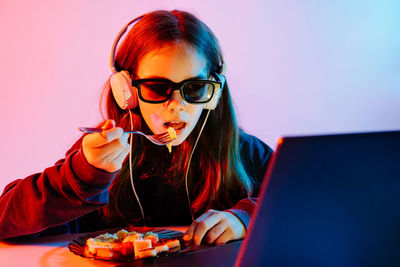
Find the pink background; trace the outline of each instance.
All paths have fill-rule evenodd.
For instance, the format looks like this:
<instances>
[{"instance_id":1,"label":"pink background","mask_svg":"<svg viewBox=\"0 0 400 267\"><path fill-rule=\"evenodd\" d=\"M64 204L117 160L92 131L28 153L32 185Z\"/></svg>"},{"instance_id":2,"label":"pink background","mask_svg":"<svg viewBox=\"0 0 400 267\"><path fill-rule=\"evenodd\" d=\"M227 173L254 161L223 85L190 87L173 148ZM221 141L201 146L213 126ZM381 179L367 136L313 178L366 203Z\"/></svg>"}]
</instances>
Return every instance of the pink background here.
<instances>
[{"instance_id":1,"label":"pink background","mask_svg":"<svg viewBox=\"0 0 400 267\"><path fill-rule=\"evenodd\" d=\"M123 25L136 16L155 9L185 9L199 16L212 28L220 40L228 67L227 75L242 127L274 147L278 136L400 129L400 42L399 25L400 5L398 1L306 1L219 1L213 0L191 1L178 0L152 1L117 0L113 1L88 0L30 1L16 0L12 1L0 0L0 82L1 143L0 156L1 168L0 191L11 181L42 170L62 157L66 151L80 135L77 127L97 124L100 120L98 101L101 87L110 73L108 66L109 51L115 36Z\"/></svg>"}]
</instances>

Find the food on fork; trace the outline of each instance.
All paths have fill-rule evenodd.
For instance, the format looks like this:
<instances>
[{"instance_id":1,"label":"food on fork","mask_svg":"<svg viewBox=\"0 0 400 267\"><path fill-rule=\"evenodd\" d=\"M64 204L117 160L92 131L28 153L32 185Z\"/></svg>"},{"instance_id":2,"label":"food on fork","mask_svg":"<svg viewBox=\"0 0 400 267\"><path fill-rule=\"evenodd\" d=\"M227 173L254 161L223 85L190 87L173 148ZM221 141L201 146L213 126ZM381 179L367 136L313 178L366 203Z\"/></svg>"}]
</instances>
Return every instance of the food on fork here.
<instances>
[{"instance_id":1,"label":"food on fork","mask_svg":"<svg viewBox=\"0 0 400 267\"><path fill-rule=\"evenodd\" d=\"M161 253L174 252L180 249L180 243L178 239L165 240L161 240L157 234L153 232L139 233L135 231L130 232L124 229L122 229L113 234L109 233L102 234L95 237L87 239L83 254L87 257L91 257L110 260L113 259L117 259L121 257L129 257L137 259L148 257L154 257Z\"/></svg>"},{"instance_id":2,"label":"food on fork","mask_svg":"<svg viewBox=\"0 0 400 267\"><path fill-rule=\"evenodd\" d=\"M167 131L170 137L170 139L175 139L176 137L176 132L174 128L172 127L168 127ZM172 146L171 143L167 143L169 144L166 144L166 146L168 149L168 150L170 154L172 150Z\"/></svg>"}]
</instances>

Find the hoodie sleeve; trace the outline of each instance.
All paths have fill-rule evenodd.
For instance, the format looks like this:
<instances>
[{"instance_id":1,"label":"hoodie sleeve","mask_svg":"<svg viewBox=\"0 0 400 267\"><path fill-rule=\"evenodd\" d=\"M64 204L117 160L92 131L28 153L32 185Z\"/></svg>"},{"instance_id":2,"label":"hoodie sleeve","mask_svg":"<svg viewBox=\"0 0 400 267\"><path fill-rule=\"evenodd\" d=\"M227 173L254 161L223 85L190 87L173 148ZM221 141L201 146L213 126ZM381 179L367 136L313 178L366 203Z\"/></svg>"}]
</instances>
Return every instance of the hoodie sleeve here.
<instances>
[{"instance_id":1,"label":"hoodie sleeve","mask_svg":"<svg viewBox=\"0 0 400 267\"><path fill-rule=\"evenodd\" d=\"M248 228L252 214L255 209L257 204L258 198L247 198L239 201L235 206L230 209L226 210L227 211L233 214L242 222L246 229L248 229Z\"/></svg>"},{"instance_id":2,"label":"hoodie sleeve","mask_svg":"<svg viewBox=\"0 0 400 267\"><path fill-rule=\"evenodd\" d=\"M32 234L42 231L48 228L64 224L76 218L84 215L108 203L108 188L117 172L111 173L95 168L86 161L79 142L79 147L68 152L66 158L59 161L53 166L45 169L42 173L33 174L23 179L16 180L6 186L4 191L0 197L0 239Z\"/></svg>"}]
</instances>

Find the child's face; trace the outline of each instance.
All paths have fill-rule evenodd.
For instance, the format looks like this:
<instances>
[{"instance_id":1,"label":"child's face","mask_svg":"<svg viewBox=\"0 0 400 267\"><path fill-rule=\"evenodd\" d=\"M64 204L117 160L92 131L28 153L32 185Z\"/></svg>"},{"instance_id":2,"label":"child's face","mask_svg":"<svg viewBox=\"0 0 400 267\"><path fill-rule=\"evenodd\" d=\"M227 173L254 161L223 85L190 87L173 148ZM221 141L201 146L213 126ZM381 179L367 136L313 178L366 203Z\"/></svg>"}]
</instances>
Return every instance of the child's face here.
<instances>
[{"instance_id":1,"label":"child's face","mask_svg":"<svg viewBox=\"0 0 400 267\"><path fill-rule=\"evenodd\" d=\"M196 52L191 46L183 44L168 45L145 54L139 63L136 74L138 79L155 78L164 78L176 83L191 78L207 79L207 62L204 57ZM205 104L191 104L186 102L182 97L178 89L173 94L170 99L165 102L156 104L143 102L139 98L139 107L142 115L146 123L151 130L155 134L166 132L168 127L172 127L176 130L177 138L171 143L175 146L181 144L191 132L197 123Z\"/></svg>"}]
</instances>

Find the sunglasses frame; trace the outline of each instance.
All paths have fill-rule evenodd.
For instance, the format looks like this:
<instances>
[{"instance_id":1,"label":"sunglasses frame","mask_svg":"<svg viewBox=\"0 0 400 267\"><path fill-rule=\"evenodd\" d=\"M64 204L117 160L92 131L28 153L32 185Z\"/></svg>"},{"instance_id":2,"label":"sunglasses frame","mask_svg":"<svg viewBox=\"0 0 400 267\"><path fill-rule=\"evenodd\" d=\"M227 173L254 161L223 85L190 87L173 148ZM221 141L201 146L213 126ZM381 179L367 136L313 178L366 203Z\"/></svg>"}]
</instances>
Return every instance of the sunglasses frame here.
<instances>
[{"instance_id":1,"label":"sunglasses frame","mask_svg":"<svg viewBox=\"0 0 400 267\"><path fill-rule=\"evenodd\" d=\"M159 103L164 103L170 99L175 90L179 90L182 97L186 102L193 104L202 104L207 103L211 101L216 91L222 87L222 83L219 79L217 75L212 75L217 81L212 80L208 80L198 79L193 78L182 81L178 83L173 82L167 79L140 79L132 80L132 86L137 88L139 97L143 102L156 104ZM199 102L195 102L190 100L185 97L183 90L184 86L189 83L194 81L195 82L200 82L211 83L213 86L213 90L211 96L208 100ZM165 82L171 85L172 89L165 100L160 100L156 101L148 100L144 99L141 93L141 85L145 82Z\"/></svg>"}]
</instances>

